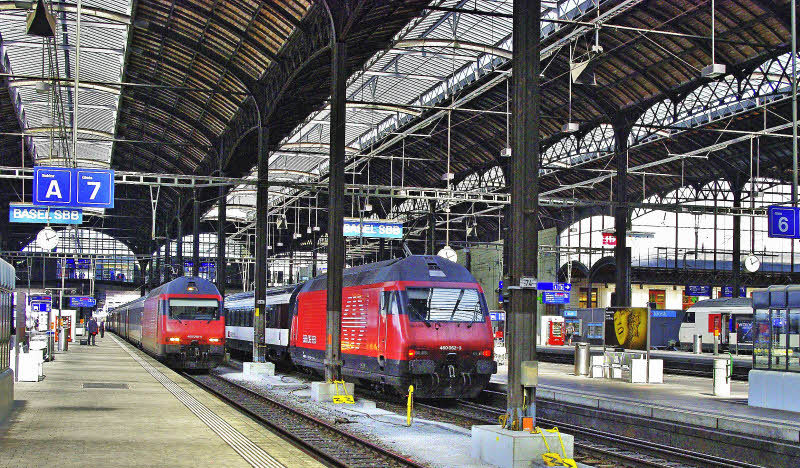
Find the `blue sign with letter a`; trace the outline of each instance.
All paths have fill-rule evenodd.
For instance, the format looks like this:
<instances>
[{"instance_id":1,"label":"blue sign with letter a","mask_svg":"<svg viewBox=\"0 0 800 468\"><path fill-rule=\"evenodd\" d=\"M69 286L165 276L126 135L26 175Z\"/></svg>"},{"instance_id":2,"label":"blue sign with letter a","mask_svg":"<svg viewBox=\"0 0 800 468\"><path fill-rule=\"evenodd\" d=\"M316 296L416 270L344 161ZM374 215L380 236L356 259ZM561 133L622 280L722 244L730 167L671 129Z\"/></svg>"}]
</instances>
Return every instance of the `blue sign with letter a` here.
<instances>
[{"instance_id":1,"label":"blue sign with letter a","mask_svg":"<svg viewBox=\"0 0 800 468\"><path fill-rule=\"evenodd\" d=\"M73 181L73 171L69 168L43 167L34 167L33 194L33 201L34 205L60 206L74 206Z\"/></svg>"},{"instance_id":2,"label":"blue sign with letter a","mask_svg":"<svg viewBox=\"0 0 800 468\"><path fill-rule=\"evenodd\" d=\"M114 170L52 167L34 167L33 194L33 205L58 206L80 208L86 207L103 208L114 208Z\"/></svg>"}]
</instances>

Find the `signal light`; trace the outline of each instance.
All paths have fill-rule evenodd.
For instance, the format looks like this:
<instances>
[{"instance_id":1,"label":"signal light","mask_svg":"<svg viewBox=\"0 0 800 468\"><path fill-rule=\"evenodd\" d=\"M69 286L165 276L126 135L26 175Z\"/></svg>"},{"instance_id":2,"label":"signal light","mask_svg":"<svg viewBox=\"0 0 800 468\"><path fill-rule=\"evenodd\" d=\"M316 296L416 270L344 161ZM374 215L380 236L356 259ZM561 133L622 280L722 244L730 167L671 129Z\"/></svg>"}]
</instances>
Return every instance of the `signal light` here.
<instances>
[{"instance_id":1,"label":"signal light","mask_svg":"<svg viewBox=\"0 0 800 468\"><path fill-rule=\"evenodd\" d=\"M409 358L413 358L415 356L416 352L414 349L409 349L408 352L408 356Z\"/></svg>"}]
</instances>

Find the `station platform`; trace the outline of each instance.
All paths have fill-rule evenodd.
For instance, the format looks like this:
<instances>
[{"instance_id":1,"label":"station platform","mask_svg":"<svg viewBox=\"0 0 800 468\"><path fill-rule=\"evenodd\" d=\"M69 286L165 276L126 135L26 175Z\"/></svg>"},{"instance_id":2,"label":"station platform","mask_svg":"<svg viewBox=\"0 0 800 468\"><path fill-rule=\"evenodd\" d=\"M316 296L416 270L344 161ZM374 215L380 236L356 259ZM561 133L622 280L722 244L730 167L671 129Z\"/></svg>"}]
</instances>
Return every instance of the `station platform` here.
<instances>
[{"instance_id":1,"label":"station platform","mask_svg":"<svg viewBox=\"0 0 800 468\"><path fill-rule=\"evenodd\" d=\"M576 405L627 415L646 418L653 421L665 421L699 427L797 444L800 440L800 413L747 406L748 382L732 381L730 398L713 396L712 378L665 374L663 384L636 384L614 379L592 378L574 375L573 365L539 362L539 384L537 388L537 399ZM492 377L492 390L506 392L507 366L500 366L497 374Z\"/></svg>"},{"instance_id":2,"label":"station platform","mask_svg":"<svg viewBox=\"0 0 800 468\"><path fill-rule=\"evenodd\" d=\"M107 334L96 347L72 345L68 352L57 354L55 362L45 363L45 380L35 383L19 382L15 384L15 407L9 420L0 430L0 467L39 466L59 466L148 467L155 466L194 467L200 464L224 467L323 467L320 462L285 440L112 334Z\"/></svg>"},{"instance_id":3,"label":"station platform","mask_svg":"<svg viewBox=\"0 0 800 468\"><path fill-rule=\"evenodd\" d=\"M718 357L710 353L696 354L690 352L682 351L653 350L650 354L652 359L662 359L664 363L664 373L682 373L691 372L700 375L706 374L710 376L712 372L714 358L728 357L728 353L721 353ZM574 345L557 346L537 345L537 352L541 361L572 364L574 360ZM752 354L733 355L734 379L746 380L749 371L752 367ZM591 350L598 353L601 347L593 345Z\"/></svg>"}]
</instances>

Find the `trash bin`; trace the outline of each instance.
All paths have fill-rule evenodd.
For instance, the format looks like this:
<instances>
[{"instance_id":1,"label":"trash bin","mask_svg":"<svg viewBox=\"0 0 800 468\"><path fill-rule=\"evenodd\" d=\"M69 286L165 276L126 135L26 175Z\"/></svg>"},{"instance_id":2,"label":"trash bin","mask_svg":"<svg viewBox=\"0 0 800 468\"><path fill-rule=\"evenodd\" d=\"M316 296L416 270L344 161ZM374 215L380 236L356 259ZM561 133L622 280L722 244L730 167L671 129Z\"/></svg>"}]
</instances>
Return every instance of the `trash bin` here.
<instances>
[{"instance_id":1,"label":"trash bin","mask_svg":"<svg viewBox=\"0 0 800 468\"><path fill-rule=\"evenodd\" d=\"M590 343L575 343L574 368L574 375L583 376L589 375L590 367Z\"/></svg>"},{"instance_id":2,"label":"trash bin","mask_svg":"<svg viewBox=\"0 0 800 468\"><path fill-rule=\"evenodd\" d=\"M694 335L693 338L693 350L694 354L701 354L702 352L702 336L700 335Z\"/></svg>"},{"instance_id":3,"label":"trash bin","mask_svg":"<svg viewBox=\"0 0 800 468\"><path fill-rule=\"evenodd\" d=\"M721 359L714 359L713 376L713 393L715 396L728 397L730 396L730 392L729 359L719 358Z\"/></svg>"}]
</instances>

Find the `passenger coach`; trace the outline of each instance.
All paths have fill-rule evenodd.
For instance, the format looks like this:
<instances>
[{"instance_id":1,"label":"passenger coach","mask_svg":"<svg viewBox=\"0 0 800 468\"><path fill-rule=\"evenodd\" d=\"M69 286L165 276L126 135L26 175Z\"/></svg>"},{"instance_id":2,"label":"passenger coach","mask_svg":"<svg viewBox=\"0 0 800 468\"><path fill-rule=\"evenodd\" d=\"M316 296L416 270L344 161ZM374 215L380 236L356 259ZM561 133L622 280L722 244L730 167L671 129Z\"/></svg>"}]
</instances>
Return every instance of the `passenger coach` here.
<instances>
[{"instance_id":1,"label":"passenger coach","mask_svg":"<svg viewBox=\"0 0 800 468\"><path fill-rule=\"evenodd\" d=\"M109 315L108 321L113 331L171 367L193 369L211 369L220 364L224 356L225 318L220 314L222 297L214 284L200 277L180 277L151 290L146 296L113 309Z\"/></svg>"}]
</instances>

